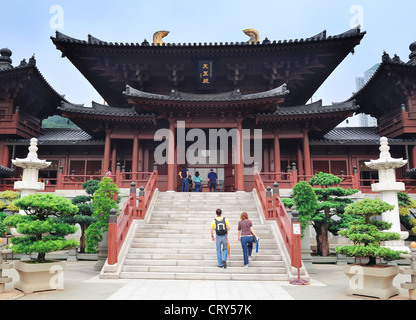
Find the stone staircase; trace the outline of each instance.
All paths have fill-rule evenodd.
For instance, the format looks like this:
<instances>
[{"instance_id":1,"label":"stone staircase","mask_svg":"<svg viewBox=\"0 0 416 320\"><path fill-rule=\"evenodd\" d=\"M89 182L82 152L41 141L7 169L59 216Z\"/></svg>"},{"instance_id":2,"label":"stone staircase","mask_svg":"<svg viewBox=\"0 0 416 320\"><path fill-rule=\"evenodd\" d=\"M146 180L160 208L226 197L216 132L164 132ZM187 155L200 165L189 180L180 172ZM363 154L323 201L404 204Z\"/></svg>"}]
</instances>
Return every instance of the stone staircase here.
<instances>
[{"instance_id":1,"label":"stone staircase","mask_svg":"<svg viewBox=\"0 0 416 320\"><path fill-rule=\"evenodd\" d=\"M126 279L146 279L219 280L288 280L288 275L278 248L277 241L271 229L271 225L263 223L262 219L257 210L253 193L172 193L166 192L157 194L156 200L147 222L137 224L119 273L119 278ZM216 250L215 244L210 237L210 227L217 208L221 208L224 216L230 221L231 227L229 237L231 248L231 255L228 260L226 269L217 267ZM241 245L237 240L237 225L242 211L246 211L253 222L254 229L260 238L260 246L258 254L253 250L253 260L248 268L244 268Z\"/></svg>"}]
</instances>

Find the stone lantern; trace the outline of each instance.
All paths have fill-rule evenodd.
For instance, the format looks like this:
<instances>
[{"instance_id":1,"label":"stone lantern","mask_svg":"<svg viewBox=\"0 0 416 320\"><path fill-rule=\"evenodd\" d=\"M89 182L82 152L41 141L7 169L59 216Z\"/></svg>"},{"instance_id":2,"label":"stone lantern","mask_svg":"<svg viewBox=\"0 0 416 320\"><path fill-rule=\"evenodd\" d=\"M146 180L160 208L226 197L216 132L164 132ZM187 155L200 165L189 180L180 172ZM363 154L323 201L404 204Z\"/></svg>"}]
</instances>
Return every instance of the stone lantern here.
<instances>
[{"instance_id":1,"label":"stone lantern","mask_svg":"<svg viewBox=\"0 0 416 320\"><path fill-rule=\"evenodd\" d=\"M17 167L23 168L23 172L22 181L17 181L14 185L14 189L21 190L21 195L22 197L27 195L36 193L37 191L41 191L45 189L45 184L38 181L39 170L45 169L51 165L51 162L47 162L46 160L42 160L38 159L37 150L38 150L37 146L38 140L35 138L31 138L30 143L29 152L27 158L21 159L12 160L13 164Z\"/></svg>"},{"instance_id":2,"label":"stone lantern","mask_svg":"<svg viewBox=\"0 0 416 320\"><path fill-rule=\"evenodd\" d=\"M389 151L388 140L385 136L380 139L380 158L376 160L372 160L369 162L365 162L366 166L372 169L378 170L379 176L379 182L372 184L372 192L380 192L380 198L381 200L394 206L393 210L386 212L382 214L382 220L393 224L389 231L399 233L401 236L401 240L393 241L385 241L385 246L394 250L409 251L408 247L404 246L404 240L408 238L409 234L408 232L402 232L400 226L400 221L398 199L397 193L406 189L404 183L398 182L396 180L396 175L395 170L404 166L407 162L407 160L392 158Z\"/></svg>"}]
</instances>

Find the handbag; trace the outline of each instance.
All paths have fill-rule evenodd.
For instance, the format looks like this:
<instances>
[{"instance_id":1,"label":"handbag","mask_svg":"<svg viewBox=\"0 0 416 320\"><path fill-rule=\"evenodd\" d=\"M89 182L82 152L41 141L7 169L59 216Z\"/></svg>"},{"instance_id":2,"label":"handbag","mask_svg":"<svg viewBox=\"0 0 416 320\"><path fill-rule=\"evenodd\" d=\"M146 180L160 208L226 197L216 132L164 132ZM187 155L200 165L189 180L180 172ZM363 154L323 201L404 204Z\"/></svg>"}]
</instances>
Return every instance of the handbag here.
<instances>
[{"instance_id":1,"label":"handbag","mask_svg":"<svg viewBox=\"0 0 416 320\"><path fill-rule=\"evenodd\" d=\"M257 239L255 235L252 233L250 229L244 220L242 220L243 222L247 227L248 228L249 228L250 232L253 236L253 243L256 244L257 243Z\"/></svg>"}]
</instances>

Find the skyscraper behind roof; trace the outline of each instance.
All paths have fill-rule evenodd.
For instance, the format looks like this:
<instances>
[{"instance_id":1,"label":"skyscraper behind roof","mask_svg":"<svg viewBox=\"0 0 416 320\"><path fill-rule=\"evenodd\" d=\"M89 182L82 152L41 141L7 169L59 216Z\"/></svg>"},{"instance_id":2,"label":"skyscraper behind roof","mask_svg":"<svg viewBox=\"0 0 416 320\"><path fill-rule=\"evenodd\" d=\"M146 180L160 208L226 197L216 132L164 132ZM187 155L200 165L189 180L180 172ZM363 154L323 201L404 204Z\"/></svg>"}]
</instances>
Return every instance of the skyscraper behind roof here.
<instances>
[{"instance_id":1,"label":"skyscraper behind roof","mask_svg":"<svg viewBox=\"0 0 416 320\"><path fill-rule=\"evenodd\" d=\"M339 125L339 127L373 127L377 126L377 120L369 115L361 113L348 118ZM380 64L378 63L372 67L365 71L363 77L356 77L355 81L356 85L356 90L357 92L362 89L365 85L372 77L378 68Z\"/></svg>"}]
</instances>

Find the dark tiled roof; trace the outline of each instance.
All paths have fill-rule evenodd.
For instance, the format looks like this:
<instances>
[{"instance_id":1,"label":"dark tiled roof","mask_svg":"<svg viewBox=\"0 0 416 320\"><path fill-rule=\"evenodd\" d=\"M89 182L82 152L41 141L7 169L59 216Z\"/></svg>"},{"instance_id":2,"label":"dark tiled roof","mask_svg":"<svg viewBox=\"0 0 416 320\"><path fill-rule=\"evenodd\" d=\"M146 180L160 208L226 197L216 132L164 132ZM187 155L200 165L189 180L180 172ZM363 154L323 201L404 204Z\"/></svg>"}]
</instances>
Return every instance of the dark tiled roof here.
<instances>
[{"instance_id":1,"label":"dark tiled roof","mask_svg":"<svg viewBox=\"0 0 416 320\"><path fill-rule=\"evenodd\" d=\"M100 115L105 116L131 117L149 117L153 118L155 114L144 113L146 114L139 113L138 114L134 108L128 108L112 107L94 102L92 103L92 107L86 107L82 105L71 104L66 102L63 102L60 108L58 106L58 110L66 112L72 112L80 114Z\"/></svg>"},{"instance_id":2,"label":"dark tiled roof","mask_svg":"<svg viewBox=\"0 0 416 320\"><path fill-rule=\"evenodd\" d=\"M174 90L173 89L170 95L166 95L156 94L144 92L127 85L124 94L128 96L146 99L156 100L175 101L200 102L207 102L211 101L215 102L222 101L235 101L254 100L266 98L283 97L289 93L285 84L281 86L268 91L251 94L242 94L239 89L235 90L235 91L217 94L193 94L181 92Z\"/></svg>"},{"instance_id":3,"label":"dark tiled roof","mask_svg":"<svg viewBox=\"0 0 416 320\"><path fill-rule=\"evenodd\" d=\"M257 46L281 45L303 43L307 43L340 39L354 37L365 34L365 32L361 32L359 28L354 28L338 35L328 36L326 30L314 36L307 38L273 41L271 41L266 38L261 42L254 43L250 44L246 41L238 42L202 43L164 43L161 45L156 45L145 40L141 44L137 43L109 42L103 41L91 35L88 35L88 41L74 38L57 31L55 38L51 37L54 42L63 42L77 44L81 44L98 46L119 47L160 47L221 47L240 46L245 47L250 46L259 47Z\"/></svg>"},{"instance_id":4,"label":"dark tiled roof","mask_svg":"<svg viewBox=\"0 0 416 320\"><path fill-rule=\"evenodd\" d=\"M16 99L21 99L18 103L19 107L26 111L43 119L55 113L57 107L62 101L66 101L64 95L60 95L47 81L39 70L36 65L36 60L33 55L27 63L25 59L20 62L19 66L12 66L10 58L4 56L4 49L2 49L2 55L0 58L0 90L10 90L10 85L16 92L20 92ZM30 98L33 97L37 102L34 104ZM9 54L11 56L11 50ZM18 81L16 85L16 80Z\"/></svg>"},{"instance_id":5,"label":"dark tiled roof","mask_svg":"<svg viewBox=\"0 0 416 320\"><path fill-rule=\"evenodd\" d=\"M411 168L413 169L406 170L405 174L403 175L406 177L412 178L412 179L416 178L416 168Z\"/></svg>"},{"instance_id":6,"label":"dark tiled roof","mask_svg":"<svg viewBox=\"0 0 416 320\"><path fill-rule=\"evenodd\" d=\"M15 171L2 165L0 165L0 177L8 177L12 176L15 172Z\"/></svg>"},{"instance_id":7,"label":"dark tiled roof","mask_svg":"<svg viewBox=\"0 0 416 320\"><path fill-rule=\"evenodd\" d=\"M410 72L413 74L416 72L416 51L412 51L410 55L410 59L407 63L402 61L399 56L395 55L392 59L385 51L382 56L382 61L372 76L360 90L353 94L353 96L348 101L355 100L360 96L364 94L373 84L378 77L386 77L381 74L385 71L390 72L392 67L400 67L400 70ZM412 44L409 46L415 50L416 50L416 45Z\"/></svg>"},{"instance_id":8,"label":"dark tiled roof","mask_svg":"<svg viewBox=\"0 0 416 320\"><path fill-rule=\"evenodd\" d=\"M311 144L372 144L379 144L380 136L377 132L377 127L337 127L325 135L320 139L312 139ZM393 145L396 144L403 144L407 142L414 143L416 142L416 140L410 139L389 139L389 144Z\"/></svg>"},{"instance_id":9,"label":"dark tiled roof","mask_svg":"<svg viewBox=\"0 0 416 320\"><path fill-rule=\"evenodd\" d=\"M61 100L66 101L64 97L64 95L61 95L57 92L55 90L48 82L43 75L39 70L36 65L36 60L33 55L29 60L27 63L25 59L23 59L20 63L20 64L16 66L12 66L11 64L6 68L0 69L0 76L5 77L10 77L10 75L16 74L20 75L25 71L29 70L35 72L39 79L43 84L53 95L57 97Z\"/></svg>"},{"instance_id":10,"label":"dark tiled roof","mask_svg":"<svg viewBox=\"0 0 416 320\"><path fill-rule=\"evenodd\" d=\"M84 131L79 129L53 128L49 128L47 129L43 129L41 136L38 139L38 145L53 144L65 145L80 144L102 144L103 140L99 139L95 139L90 135ZM30 139L9 139L8 142L11 143L25 145L30 143Z\"/></svg>"},{"instance_id":11,"label":"dark tiled roof","mask_svg":"<svg viewBox=\"0 0 416 320\"><path fill-rule=\"evenodd\" d=\"M351 101L343 103L335 103L331 105L327 106L322 106L322 100L317 101L317 102L305 105L299 106L287 107L283 107L277 108L274 112L270 113L260 113L256 116L263 118L272 117L270 118L282 116L303 115L311 115L318 114L339 112L348 111L354 111L358 109L358 106L356 106L355 101Z\"/></svg>"}]
</instances>

